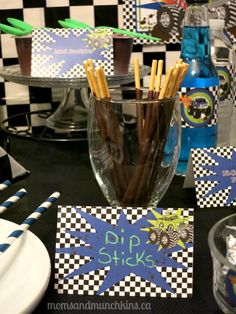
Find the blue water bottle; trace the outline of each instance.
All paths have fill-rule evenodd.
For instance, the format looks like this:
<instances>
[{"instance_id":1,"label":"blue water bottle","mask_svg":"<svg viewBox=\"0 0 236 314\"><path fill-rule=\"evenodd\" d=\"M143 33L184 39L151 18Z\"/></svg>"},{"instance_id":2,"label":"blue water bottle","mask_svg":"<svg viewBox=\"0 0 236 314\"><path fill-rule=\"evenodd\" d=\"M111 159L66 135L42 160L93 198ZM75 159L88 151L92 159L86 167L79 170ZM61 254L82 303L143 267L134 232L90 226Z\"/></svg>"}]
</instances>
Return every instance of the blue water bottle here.
<instances>
[{"instance_id":1,"label":"blue water bottle","mask_svg":"<svg viewBox=\"0 0 236 314\"><path fill-rule=\"evenodd\" d=\"M215 147L217 138L217 125L219 97L219 80L217 72L211 58L210 32L208 18L207 0L187 0L188 5L185 13L181 49L181 57L185 63L189 63L189 67L181 86L181 97L182 132L181 151L177 169L177 174L185 174L191 148L202 148Z\"/></svg>"}]
</instances>

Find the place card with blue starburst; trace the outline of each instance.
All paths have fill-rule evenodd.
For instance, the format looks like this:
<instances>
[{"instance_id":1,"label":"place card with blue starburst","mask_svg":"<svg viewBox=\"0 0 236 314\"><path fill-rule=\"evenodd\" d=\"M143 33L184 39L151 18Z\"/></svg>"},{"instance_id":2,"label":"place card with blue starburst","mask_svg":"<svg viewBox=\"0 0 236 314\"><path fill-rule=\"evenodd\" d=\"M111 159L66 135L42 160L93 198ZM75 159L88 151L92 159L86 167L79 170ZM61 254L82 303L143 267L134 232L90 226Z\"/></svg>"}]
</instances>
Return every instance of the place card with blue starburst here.
<instances>
[{"instance_id":1,"label":"place card with blue starburst","mask_svg":"<svg viewBox=\"0 0 236 314\"><path fill-rule=\"evenodd\" d=\"M179 297L186 298L192 296L193 280L193 260L194 210L187 208L136 208L75 206L59 206L58 213L55 260L55 288L59 294L74 294L83 295L140 297Z\"/></svg>"},{"instance_id":2,"label":"place card with blue starburst","mask_svg":"<svg viewBox=\"0 0 236 314\"><path fill-rule=\"evenodd\" d=\"M196 193L197 203L199 207L217 207L236 206L236 147L216 147L218 148L198 149L191 149L191 155Z\"/></svg>"},{"instance_id":3,"label":"place card with blue starburst","mask_svg":"<svg viewBox=\"0 0 236 314\"><path fill-rule=\"evenodd\" d=\"M85 77L83 62L88 59L93 59L95 67L98 66L103 66L106 75L113 75L114 71L113 60L113 46L112 31L109 29L63 29L48 29L37 29L33 31L32 38L32 50L31 75L35 77L64 78L76 78Z\"/></svg>"}]
</instances>

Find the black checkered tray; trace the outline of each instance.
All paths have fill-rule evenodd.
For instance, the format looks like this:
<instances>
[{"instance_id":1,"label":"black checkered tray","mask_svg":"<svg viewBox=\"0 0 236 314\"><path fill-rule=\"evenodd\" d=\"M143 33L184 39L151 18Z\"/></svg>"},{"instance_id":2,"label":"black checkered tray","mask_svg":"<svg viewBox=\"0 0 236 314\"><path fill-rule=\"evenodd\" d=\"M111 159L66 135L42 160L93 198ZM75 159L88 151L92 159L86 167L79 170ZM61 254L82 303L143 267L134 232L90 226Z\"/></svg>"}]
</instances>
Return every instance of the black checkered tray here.
<instances>
[{"instance_id":1,"label":"black checkered tray","mask_svg":"<svg viewBox=\"0 0 236 314\"><path fill-rule=\"evenodd\" d=\"M124 296L179 297L186 298L192 296L193 272L193 209L179 208L180 209L166 208L145 209L141 208L83 207L59 206L58 213L57 234L55 260L55 288L59 294L64 294Z\"/></svg>"}]
</instances>

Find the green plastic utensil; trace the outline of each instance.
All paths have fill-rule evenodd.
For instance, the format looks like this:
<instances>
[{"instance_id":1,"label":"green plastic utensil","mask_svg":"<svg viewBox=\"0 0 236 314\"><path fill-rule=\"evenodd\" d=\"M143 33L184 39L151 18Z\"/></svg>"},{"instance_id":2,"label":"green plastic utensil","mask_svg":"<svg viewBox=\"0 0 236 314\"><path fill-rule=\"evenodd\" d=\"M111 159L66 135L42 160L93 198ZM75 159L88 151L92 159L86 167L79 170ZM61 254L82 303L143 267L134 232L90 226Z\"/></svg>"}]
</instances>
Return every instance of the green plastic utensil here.
<instances>
[{"instance_id":1,"label":"green plastic utensil","mask_svg":"<svg viewBox=\"0 0 236 314\"><path fill-rule=\"evenodd\" d=\"M58 23L64 28L88 28L87 26L79 26L69 21L58 20ZM90 28L92 27L88 27Z\"/></svg>"},{"instance_id":2,"label":"green plastic utensil","mask_svg":"<svg viewBox=\"0 0 236 314\"><path fill-rule=\"evenodd\" d=\"M112 30L114 34L115 33L125 35L132 37L146 39L156 41L160 41L160 38L155 37L148 35L140 33L129 31L123 29L115 28L107 26L100 26L95 28L108 28ZM87 24L76 20L66 18L65 21L60 21L58 22L62 25L60 26L71 28L90 28L92 27Z\"/></svg>"},{"instance_id":3,"label":"green plastic utensil","mask_svg":"<svg viewBox=\"0 0 236 314\"><path fill-rule=\"evenodd\" d=\"M114 34L115 33L125 35L132 37L146 39L156 41L160 41L160 38L155 37L148 35L140 33L129 31L123 29L115 28L107 26L100 26L96 28L108 28L112 30Z\"/></svg>"},{"instance_id":4,"label":"green plastic utensil","mask_svg":"<svg viewBox=\"0 0 236 314\"><path fill-rule=\"evenodd\" d=\"M32 32L31 31L29 32L30 31L25 31L21 29L16 28L5 24L0 23L0 30L1 30L5 33L17 36L22 36L27 35Z\"/></svg>"},{"instance_id":5,"label":"green plastic utensil","mask_svg":"<svg viewBox=\"0 0 236 314\"><path fill-rule=\"evenodd\" d=\"M27 23L15 18L10 17L6 19L11 25L0 23L0 30L1 30L6 33L9 34L17 36L22 36L27 35L31 33L33 29L33 26Z\"/></svg>"},{"instance_id":6,"label":"green plastic utensil","mask_svg":"<svg viewBox=\"0 0 236 314\"><path fill-rule=\"evenodd\" d=\"M18 19L9 17L8 19L7 17L7 21L13 26L24 31L32 32L33 28L33 26L25 22Z\"/></svg>"},{"instance_id":7,"label":"green plastic utensil","mask_svg":"<svg viewBox=\"0 0 236 314\"><path fill-rule=\"evenodd\" d=\"M11 25L0 23L0 30L1 30L6 33L17 36L23 36L31 34L34 29L36 29L37 28L21 20L14 18L10 17L6 19Z\"/></svg>"},{"instance_id":8,"label":"green plastic utensil","mask_svg":"<svg viewBox=\"0 0 236 314\"><path fill-rule=\"evenodd\" d=\"M74 25L75 26L79 27L80 28L91 28L91 26L83 22L81 22L77 20L66 18L65 21L69 23Z\"/></svg>"}]
</instances>

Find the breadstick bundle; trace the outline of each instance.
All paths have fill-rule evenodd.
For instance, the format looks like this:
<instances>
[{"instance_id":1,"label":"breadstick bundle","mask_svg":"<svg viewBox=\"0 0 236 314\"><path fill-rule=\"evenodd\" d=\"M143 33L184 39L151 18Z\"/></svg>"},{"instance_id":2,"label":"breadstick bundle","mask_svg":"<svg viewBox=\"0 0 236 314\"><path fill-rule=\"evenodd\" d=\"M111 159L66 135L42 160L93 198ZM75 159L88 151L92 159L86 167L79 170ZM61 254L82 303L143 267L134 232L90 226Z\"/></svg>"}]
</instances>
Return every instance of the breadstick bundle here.
<instances>
[{"instance_id":1,"label":"breadstick bundle","mask_svg":"<svg viewBox=\"0 0 236 314\"><path fill-rule=\"evenodd\" d=\"M163 61L152 60L150 82L147 92L141 87L140 68L138 59L134 59L135 98L128 100L120 100L116 102L111 96L104 70L101 66L95 68L91 59L84 62L84 67L91 91L94 110L89 114L88 131L90 157L95 175L104 194L111 205L132 206L154 206L164 191L163 187L170 178L168 171L172 171L172 160L164 167L164 151L171 121L177 102L177 93L188 67L180 58L174 66L169 66L164 78L163 73ZM127 103L133 108L130 114L124 109Z\"/></svg>"}]
</instances>

